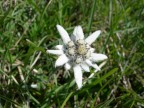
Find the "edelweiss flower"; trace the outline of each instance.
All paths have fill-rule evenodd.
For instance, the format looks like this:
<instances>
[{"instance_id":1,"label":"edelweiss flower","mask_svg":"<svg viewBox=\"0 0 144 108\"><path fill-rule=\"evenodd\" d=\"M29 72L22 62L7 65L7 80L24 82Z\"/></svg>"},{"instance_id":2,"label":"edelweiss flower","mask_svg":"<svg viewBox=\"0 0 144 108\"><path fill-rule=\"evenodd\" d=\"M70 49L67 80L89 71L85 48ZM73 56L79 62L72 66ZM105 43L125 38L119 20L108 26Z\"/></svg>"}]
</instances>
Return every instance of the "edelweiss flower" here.
<instances>
[{"instance_id":1,"label":"edelweiss flower","mask_svg":"<svg viewBox=\"0 0 144 108\"><path fill-rule=\"evenodd\" d=\"M95 48L91 48L91 44L97 39L101 32L100 30L96 31L89 36L85 39L84 38L84 34L82 29L81 26L76 26L72 35L71 38L69 36L67 32L62 26L58 25L57 24L57 28L59 32L59 34L60 34L64 44L62 45L57 45L55 48L58 50L47 50L47 54L48 53L54 54L59 56L57 60L56 59L55 67L61 66L65 65L64 66L66 70L71 70L69 69L73 68L75 80L79 89L82 87L82 70L87 71L85 72L90 72L90 71L89 67L93 67L95 70L95 72L101 69L99 67L97 64L94 63L97 62L107 59L107 56L103 54L94 53Z\"/></svg>"}]
</instances>

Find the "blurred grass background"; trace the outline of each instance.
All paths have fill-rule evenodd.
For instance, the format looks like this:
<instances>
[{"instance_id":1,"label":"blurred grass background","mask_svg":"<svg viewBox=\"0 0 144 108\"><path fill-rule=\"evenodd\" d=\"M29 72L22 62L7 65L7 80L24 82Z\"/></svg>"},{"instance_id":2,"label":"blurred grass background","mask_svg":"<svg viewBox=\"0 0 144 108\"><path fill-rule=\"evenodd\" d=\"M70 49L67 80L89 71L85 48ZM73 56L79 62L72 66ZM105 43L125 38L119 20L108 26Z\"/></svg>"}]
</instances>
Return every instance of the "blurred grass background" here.
<instances>
[{"instance_id":1,"label":"blurred grass background","mask_svg":"<svg viewBox=\"0 0 144 108\"><path fill-rule=\"evenodd\" d=\"M0 3L0 107L5 108L64 108L117 108L140 108L144 107L144 0L1 0ZM86 36L97 30L102 30L102 34L93 45L97 52L106 54L108 56L108 60L106 64L100 72L96 73L94 77L88 81L82 89L78 91L76 89L76 85L74 82L73 72L69 72L70 76L66 74L63 68L54 68L54 64L57 56L49 55L44 52L45 48L52 49L59 42L60 36L56 29L56 24L60 24L71 34L75 25L81 25ZM90 73L84 73L84 78L86 78ZM37 84L37 88L32 87L30 86L36 84Z\"/></svg>"}]
</instances>

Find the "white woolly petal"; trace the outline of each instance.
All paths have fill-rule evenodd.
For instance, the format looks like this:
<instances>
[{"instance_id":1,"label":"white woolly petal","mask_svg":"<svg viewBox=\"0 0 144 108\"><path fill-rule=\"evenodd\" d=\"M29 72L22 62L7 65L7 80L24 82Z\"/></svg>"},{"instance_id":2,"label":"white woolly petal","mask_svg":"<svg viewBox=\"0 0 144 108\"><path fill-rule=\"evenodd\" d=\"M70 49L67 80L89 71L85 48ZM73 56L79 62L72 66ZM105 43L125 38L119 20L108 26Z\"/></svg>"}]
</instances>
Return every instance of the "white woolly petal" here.
<instances>
[{"instance_id":1,"label":"white woolly petal","mask_svg":"<svg viewBox=\"0 0 144 108\"><path fill-rule=\"evenodd\" d=\"M97 62L99 62L107 59L108 57L106 55L102 54L92 53L91 56L91 60Z\"/></svg>"},{"instance_id":2,"label":"white woolly petal","mask_svg":"<svg viewBox=\"0 0 144 108\"><path fill-rule=\"evenodd\" d=\"M78 39L77 36L77 25L74 29L73 34L71 38L75 43Z\"/></svg>"},{"instance_id":3,"label":"white woolly petal","mask_svg":"<svg viewBox=\"0 0 144 108\"><path fill-rule=\"evenodd\" d=\"M64 54L62 55L56 60L55 67L61 66L68 62L69 61L68 57Z\"/></svg>"},{"instance_id":4,"label":"white woolly petal","mask_svg":"<svg viewBox=\"0 0 144 108\"><path fill-rule=\"evenodd\" d=\"M69 63L66 63L65 66L65 70L68 70L66 71L70 70L71 66Z\"/></svg>"},{"instance_id":5,"label":"white woolly petal","mask_svg":"<svg viewBox=\"0 0 144 108\"><path fill-rule=\"evenodd\" d=\"M101 32L99 29L98 31L96 31L86 38L85 41L90 45L97 39Z\"/></svg>"},{"instance_id":6,"label":"white woolly petal","mask_svg":"<svg viewBox=\"0 0 144 108\"><path fill-rule=\"evenodd\" d=\"M67 44L70 40L71 42L71 40L67 32L62 26L58 25L56 26L58 30L60 35L61 35L62 41L63 39L64 44Z\"/></svg>"},{"instance_id":7,"label":"white woolly petal","mask_svg":"<svg viewBox=\"0 0 144 108\"><path fill-rule=\"evenodd\" d=\"M74 30L73 34L75 37L75 41L79 40L80 39L84 39L84 34L81 26L76 26Z\"/></svg>"},{"instance_id":8,"label":"white woolly petal","mask_svg":"<svg viewBox=\"0 0 144 108\"><path fill-rule=\"evenodd\" d=\"M89 72L90 72L89 66L85 63L81 63L81 66L84 71Z\"/></svg>"},{"instance_id":9,"label":"white woolly petal","mask_svg":"<svg viewBox=\"0 0 144 108\"><path fill-rule=\"evenodd\" d=\"M63 51L61 50L48 50L45 52L52 54L58 55L62 55L63 53Z\"/></svg>"},{"instance_id":10,"label":"white woolly petal","mask_svg":"<svg viewBox=\"0 0 144 108\"><path fill-rule=\"evenodd\" d=\"M84 34L81 26L77 26L77 33L76 31L77 40L82 39L84 39Z\"/></svg>"},{"instance_id":11,"label":"white woolly petal","mask_svg":"<svg viewBox=\"0 0 144 108\"><path fill-rule=\"evenodd\" d=\"M76 37L73 33L70 38L71 38L71 41L75 42L76 41Z\"/></svg>"},{"instance_id":12,"label":"white woolly petal","mask_svg":"<svg viewBox=\"0 0 144 108\"><path fill-rule=\"evenodd\" d=\"M63 50L63 45L56 45L55 48L61 50Z\"/></svg>"},{"instance_id":13,"label":"white woolly petal","mask_svg":"<svg viewBox=\"0 0 144 108\"><path fill-rule=\"evenodd\" d=\"M90 48L90 52L92 53L96 50L94 48Z\"/></svg>"},{"instance_id":14,"label":"white woolly petal","mask_svg":"<svg viewBox=\"0 0 144 108\"><path fill-rule=\"evenodd\" d=\"M79 90L82 86L82 70L80 66L81 65L76 65L73 67L75 80L78 87Z\"/></svg>"},{"instance_id":15,"label":"white woolly petal","mask_svg":"<svg viewBox=\"0 0 144 108\"><path fill-rule=\"evenodd\" d=\"M91 61L87 59L87 60L84 61L88 64L88 65L93 67L94 68L98 70L100 70L100 67L96 64L92 64L92 62Z\"/></svg>"}]
</instances>

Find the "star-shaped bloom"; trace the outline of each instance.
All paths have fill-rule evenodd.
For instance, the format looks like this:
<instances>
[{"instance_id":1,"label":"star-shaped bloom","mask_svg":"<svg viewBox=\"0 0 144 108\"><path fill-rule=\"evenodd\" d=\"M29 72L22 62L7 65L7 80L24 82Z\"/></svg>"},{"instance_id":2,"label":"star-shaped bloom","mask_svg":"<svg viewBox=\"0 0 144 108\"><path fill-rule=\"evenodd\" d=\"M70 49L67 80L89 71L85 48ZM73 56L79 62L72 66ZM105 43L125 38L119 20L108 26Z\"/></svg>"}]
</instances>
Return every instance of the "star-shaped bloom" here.
<instances>
[{"instance_id":1,"label":"star-shaped bloom","mask_svg":"<svg viewBox=\"0 0 144 108\"><path fill-rule=\"evenodd\" d=\"M96 31L86 38L84 38L84 34L82 29L81 26L76 26L74 29L72 36L70 37L66 30L62 27L63 26L58 25L56 26L61 37L63 41L63 45L58 45L54 48L56 48L56 50L47 50L47 54L48 53L54 54L59 56L57 60L56 59L55 67L62 66L64 66L66 70L70 70L72 68L74 72L74 75L76 83L79 90L82 86L82 76L83 71L90 72L90 67L92 67L95 69L95 73L96 72L100 70L100 68L96 63L107 59L108 58L106 55L93 52L95 51L95 49L91 47L91 44L97 39L101 32L100 30Z\"/></svg>"}]
</instances>

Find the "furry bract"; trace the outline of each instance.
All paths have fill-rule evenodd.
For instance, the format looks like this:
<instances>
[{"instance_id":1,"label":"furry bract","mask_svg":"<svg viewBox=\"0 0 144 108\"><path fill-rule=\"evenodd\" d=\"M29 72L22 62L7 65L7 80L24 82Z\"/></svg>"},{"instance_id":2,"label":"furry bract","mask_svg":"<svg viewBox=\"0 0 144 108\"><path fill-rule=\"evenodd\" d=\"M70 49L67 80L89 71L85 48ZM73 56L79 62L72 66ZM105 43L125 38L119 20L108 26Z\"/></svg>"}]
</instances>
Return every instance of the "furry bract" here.
<instances>
[{"instance_id":1,"label":"furry bract","mask_svg":"<svg viewBox=\"0 0 144 108\"><path fill-rule=\"evenodd\" d=\"M91 45L99 36L101 32L102 31L98 30L96 31L86 38L84 38L84 34L81 26L76 26L74 29L72 36L70 37L66 30L60 25L58 25L56 26L59 33L63 42L63 45L57 45L55 46L56 50L47 50L47 53L54 54L58 56L58 58L55 63L55 67L62 66L64 66L66 70L70 70L72 68L74 72L74 75L76 83L79 90L82 86L82 79L83 71L88 72L90 72L90 67L92 67L95 69L95 73L96 72L100 70L100 68L96 63L107 59L107 56L103 54L95 53L95 49L91 47Z\"/></svg>"}]
</instances>

